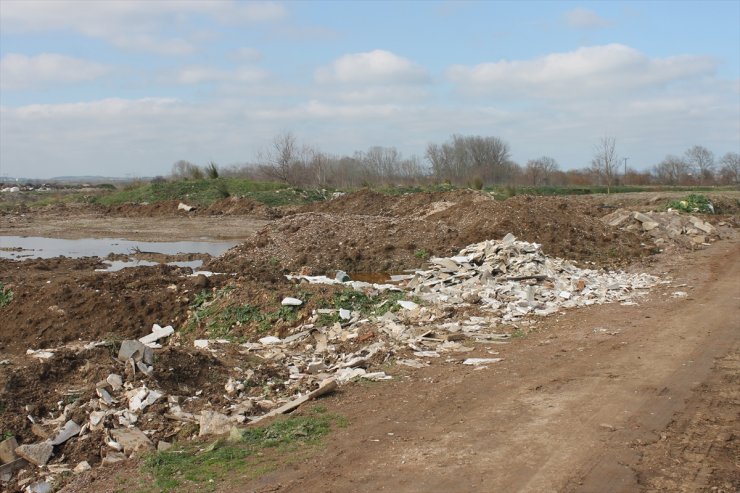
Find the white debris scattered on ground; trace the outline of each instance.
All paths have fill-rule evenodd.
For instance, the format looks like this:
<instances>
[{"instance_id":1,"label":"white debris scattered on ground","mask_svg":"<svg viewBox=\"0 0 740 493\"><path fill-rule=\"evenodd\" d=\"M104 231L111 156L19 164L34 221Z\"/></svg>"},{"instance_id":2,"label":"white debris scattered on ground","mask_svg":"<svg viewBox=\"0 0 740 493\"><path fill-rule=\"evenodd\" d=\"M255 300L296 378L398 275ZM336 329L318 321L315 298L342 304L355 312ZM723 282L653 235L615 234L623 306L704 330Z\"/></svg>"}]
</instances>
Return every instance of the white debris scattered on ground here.
<instances>
[{"instance_id":1,"label":"white debris scattered on ground","mask_svg":"<svg viewBox=\"0 0 740 493\"><path fill-rule=\"evenodd\" d=\"M664 245L669 241L687 242L691 246L703 245L718 237L718 232L711 224L695 216L672 210L657 212L637 212L624 209L619 209L601 218L602 223L624 230L647 234L653 238L654 243L658 246Z\"/></svg>"},{"instance_id":2,"label":"white debris scattered on ground","mask_svg":"<svg viewBox=\"0 0 740 493\"><path fill-rule=\"evenodd\" d=\"M539 315L549 315L563 308L572 308L612 302L621 302L646 294L648 289L659 281L656 277L646 274L631 274L623 272L608 272L579 268L565 260L544 256L538 244L519 241L509 233L502 241L491 240L468 246L455 257L430 259L431 269L417 271L415 276L405 285L419 298L430 303L446 305L473 304L500 316L501 321L511 322L530 314Z\"/></svg>"},{"instance_id":3,"label":"white debris scattered on ground","mask_svg":"<svg viewBox=\"0 0 740 493\"><path fill-rule=\"evenodd\" d=\"M199 434L228 433L234 426L257 422L265 417L290 411L307 401L334 390L337 385L356 379L383 380L393 378L377 368L397 356L396 364L422 369L434 361L462 361L451 355L473 351L475 342L482 345L506 344L511 337L500 326L531 326L533 316L549 315L563 309L612 302L629 303L660 281L651 275L581 269L564 260L544 256L538 244L519 241L510 234L500 241L488 241L468 246L455 257L430 259L428 268L394 278L400 285L351 282L346 274L330 278L322 276L289 276L298 282L325 282L378 293L389 290L404 291L406 299L382 302L394 308L378 317L365 318L351 307L315 310L303 323L277 336L265 335L256 342L237 343L220 339L196 339L194 348L217 355L221 351L239 351L243 356L286 371L271 385L261 385L261 395L253 394L255 369L234 369L218 398L213 400L200 389L191 389L186 395L174 396L161 389L153 376L156 364L155 351L164 344L181 344L173 328L154 325L152 333L138 340L122 341L117 359L121 370L94 384L95 397L65 405L56 416L42 423L54 430L52 441L82 439L92 432L105 433L103 465L112 464L146 450L153 450L161 437L146 427L152 412L180 424L199 424ZM54 456L52 442L47 440L36 444L23 444L19 455L44 464ZM499 357L465 358L461 363L481 369L503 360ZM335 324L324 327L317 326L320 316L336 315ZM474 307L476 315L456 316L458 307ZM283 305L301 307L304 301L289 297L282 300ZM198 399L205 405L190 413L188 403ZM87 417L80 426L71 419L82 414ZM98 343L80 345L79 351L93 349ZM87 468L70 464L67 470L77 472ZM38 351L29 350L30 356L43 357Z\"/></svg>"}]
</instances>

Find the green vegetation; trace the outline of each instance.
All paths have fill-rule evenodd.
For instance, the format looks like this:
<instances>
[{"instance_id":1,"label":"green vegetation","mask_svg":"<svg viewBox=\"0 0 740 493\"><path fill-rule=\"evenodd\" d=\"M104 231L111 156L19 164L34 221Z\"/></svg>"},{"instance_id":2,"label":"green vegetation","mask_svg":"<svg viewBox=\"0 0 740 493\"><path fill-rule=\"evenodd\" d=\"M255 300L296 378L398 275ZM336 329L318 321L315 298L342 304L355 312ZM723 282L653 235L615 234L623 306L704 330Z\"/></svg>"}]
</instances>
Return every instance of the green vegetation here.
<instances>
[{"instance_id":1,"label":"green vegetation","mask_svg":"<svg viewBox=\"0 0 740 493\"><path fill-rule=\"evenodd\" d=\"M363 317L372 316L381 316L390 311L396 312L399 308L397 301L405 298L405 293L396 291L386 291L381 293L375 297L369 297L363 292L351 289L346 289L336 293L330 300L323 300L320 304L322 308L329 308L337 310L341 308L359 312ZM320 314L317 324L321 326L330 325L340 320L338 312L331 314Z\"/></svg>"},{"instance_id":2,"label":"green vegetation","mask_svg":"<svg viewBox=\"0 0 740 493\"><path fill-rule=\"evenodd\" d=\"M228 440L220 439L203 448L199 448L197 444L180 444L167 451L155 453L147 457L144 463L143 470L153 476L154 484L141 492L170 492L179 491L184 484L198 487L199 491L212 491L218 487L217 481L226 480L233 476L252 478L269 471L280 465L278 461L289 461L291 454L316 445L330 432L333 426L343 427L347 424L346 420L338 416L326 413L324 408L316 406L307 415L279 419L266 427L252 428L233 433ZM281 454L273 454L266 458L262 452L269 448L276 448Z\"/></svg>"},{"instance_id":3,"label":"green vegetation","mask_svg":"<svg viewBox=\"0 0 740 493\"><path fill-rule=\"evenodd\" d=\"M690 194L685 199L673 201L668 204L668 207L682 212L691 213L696 213L696 212L709 214L714 213L713 206L706 196L698 194Z\"/></svg>"},{"instance_id":4,"label":"green vegetation","mask_svg":"<svg viewBox=\"0 0 740 493\"><path fill-rule=\"evenodd\" d=\"M414 253L415 257L419 259L426 260L430 257L430 253L425 249L417 249Z\"/></svg>"},{"instance_id":5,"label":"green vegetation","mask_svg":"<svg viewBox=\"0 0 740 493\"><path fill-rule=\"evenodd\" d=\"M185 331L191 331L200 326L204 326L209 337L234 340L243 338L233 334L234 327L238 325L245 326L255 326L258 333L267 332L272 326L281 321L292 322L298 318L297 307L289 306L278 306L275 310L265 311L250 304L230 304L226 302L219 303L218 300L224 300L234 290L234 286L227 286L214 293L208 290L203 291L195 296L190 306L192 310L190 320ZM304 292L302 297L308 296Z\"/></svg>"},{"instance_id":6,"label":"green vegetation","mask_svg":"<svg viewBox=\"0 0 740 493\"><path fill-rule=\"evenodd\" d=\"M9 304L12 300L14 295L13 291L9 288L7 288L0 282L0 308L4 307Z\"/></svg>"}]
</instances>

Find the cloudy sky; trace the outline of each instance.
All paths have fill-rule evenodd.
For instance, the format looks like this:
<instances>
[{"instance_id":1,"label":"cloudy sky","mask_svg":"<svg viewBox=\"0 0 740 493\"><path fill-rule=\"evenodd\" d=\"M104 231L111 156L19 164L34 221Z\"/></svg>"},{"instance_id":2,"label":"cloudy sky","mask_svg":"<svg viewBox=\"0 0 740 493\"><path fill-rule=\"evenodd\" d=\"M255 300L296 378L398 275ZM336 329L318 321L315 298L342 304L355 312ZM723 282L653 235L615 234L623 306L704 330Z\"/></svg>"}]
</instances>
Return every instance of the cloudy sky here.
<instances>
[{"instance_id":1,"label":"cloudy sky","mask_svg":"<svg viewBox=\"0 0 740 493\"><path fill-rule=\"evenodd\" d=\"M588 166L599 137L615 137L619 153L636 169L648 169L669 153L680 154L695 143L706 146L717 155L740 150L740 1L695 2L421 1L250 2L234 1L0 0L0 175L42 178L64 175L146 176L167 174L176 160L226 165L249 162L281 132L292 131L301 142L338 155L378 145L396 147L406 155L423 155L427 143L445 141L452 133L501 137L511 144L513 158L520 163L544 155L554 157L564 169Z\"/></svg>"}]
</instances>

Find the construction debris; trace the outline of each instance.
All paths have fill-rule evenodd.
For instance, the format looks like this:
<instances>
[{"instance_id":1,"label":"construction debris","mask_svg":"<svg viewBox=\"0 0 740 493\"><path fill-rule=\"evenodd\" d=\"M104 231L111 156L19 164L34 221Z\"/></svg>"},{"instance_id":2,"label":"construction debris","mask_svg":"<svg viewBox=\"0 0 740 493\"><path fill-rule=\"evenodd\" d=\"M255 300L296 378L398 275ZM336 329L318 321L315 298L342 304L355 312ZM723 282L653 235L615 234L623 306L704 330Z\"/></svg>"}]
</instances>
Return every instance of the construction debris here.
<instances>
[{"instance_id":1,"label":"construction debris","mask_svg":"<svg viewBox=\"0 0 740 493\"><path fill-rule=\"evenodd\" d=\"M601 218L603 223L623 230L644 233L652 238L656 246L665 245L669 242L677 243L686 247L694 248L718 237L717 230L709 223L693 215L679 213L678 211L671 210L660 212L636 212L623 209L619 209Z\"/></svg>"}]
</instances>

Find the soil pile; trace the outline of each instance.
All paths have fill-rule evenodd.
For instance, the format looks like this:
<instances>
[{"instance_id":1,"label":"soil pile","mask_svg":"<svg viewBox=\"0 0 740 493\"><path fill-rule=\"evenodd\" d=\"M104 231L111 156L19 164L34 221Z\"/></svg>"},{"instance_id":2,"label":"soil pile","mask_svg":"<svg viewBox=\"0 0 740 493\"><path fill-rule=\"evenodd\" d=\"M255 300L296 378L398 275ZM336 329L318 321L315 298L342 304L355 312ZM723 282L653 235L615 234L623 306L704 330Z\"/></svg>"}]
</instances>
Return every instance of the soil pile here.
<instances>
[{"instance_id":1,"label":"soil pile","mask_svg":"<svg viewBox=\"0 0 740 493\"><path fill-rule=\"evenodd\" d=\"M375 192L365 190L323 203L313 204L303 209L309 211L288 216L264 227L254 240L244 243L208 265L209 269L221 272L249 272L257 277L271 266L273 271L296 272L303 268L313 273L323 273L339 269L351 272L396 272L420 267L429 256L449 256L466 245L492 239L500 239L510 232L524 241L540 243L545 254L583 262L589 261L608 266L622 265L647 253L638 234L615 230L597 219L601 213L588 203L575 203L566 198L518 197L505 201L496 201L488 194L471 191L414 194L406 196L388 196Z\"/></svg>"}]
</instances>

